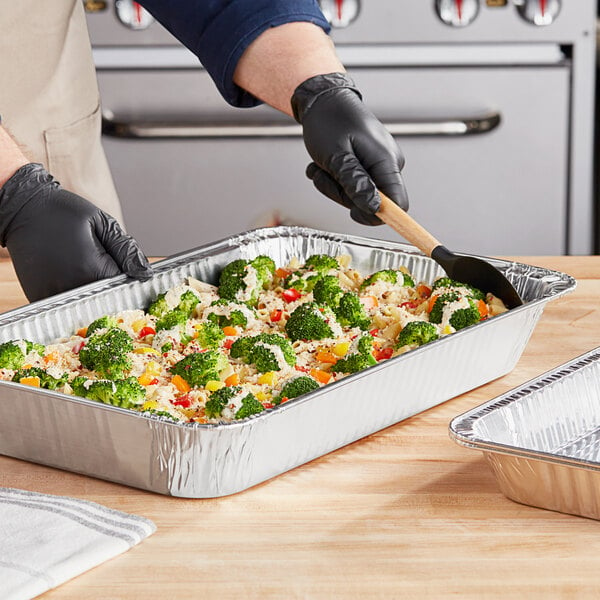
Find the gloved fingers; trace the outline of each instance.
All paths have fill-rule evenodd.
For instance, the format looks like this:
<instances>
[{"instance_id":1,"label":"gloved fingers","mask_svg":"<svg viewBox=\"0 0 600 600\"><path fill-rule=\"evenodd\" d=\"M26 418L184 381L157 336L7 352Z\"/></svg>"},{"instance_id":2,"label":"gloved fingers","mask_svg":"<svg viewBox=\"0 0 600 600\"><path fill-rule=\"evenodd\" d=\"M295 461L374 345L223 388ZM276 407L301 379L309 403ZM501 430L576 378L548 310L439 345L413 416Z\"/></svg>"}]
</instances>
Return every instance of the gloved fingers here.
<instances>
[{"instance_id":1,"label":"gloved fingers","mask_svg":"<svg viewBox=\"0 0 600 600\"><path fill-rule=\"evenodd\" d=\"M341 187L329 174L314 163L310 163L306 170L306 174L309 179L311 179L317 190L335 202L349 209L353 208L353 203L345 194Z\"/></svg>"},{"instance_id":2,"label":"gloved fingers","mask_svg":"<svg viewBox=\"0 0 600 600\"><path fill-rule=\"evenodd\" d=\"M378 225L383 222L374 214L379 210L381 200L374 182L357 157L350 152L343 152L332 157L328 168L337 181L346 197L350 199L352 204L351 217L361 224Z\"/></svg>"},{"instance_id":3,"label":"gloved fingers","mask_svg":"<svg viewBox=\"0 0 600 600\"><path fill-rule=\"evenodd\" d=\"M149 262L134 238L126 234L115 219L100 209L94 218L95 232L98 239L108 255L116 264L120 271L136 279L146 280L153 276L153 270Z\"/></svg>"},{"instance_id":4,"label":"gloved fingers","mask_svg":"<svg viewBox=\"0 0 600 600\"><path fill-rule=\"evenodd\" d=\"M398 165L397 170L393 168L390 169L390 165L388 161L384 161L371 166L368 170L370 177L376 184L377 188L403 209L407 211L409 207L409 203L408 196L402 175L400 171L401 167Z\"/></svg>"}]
</instances>

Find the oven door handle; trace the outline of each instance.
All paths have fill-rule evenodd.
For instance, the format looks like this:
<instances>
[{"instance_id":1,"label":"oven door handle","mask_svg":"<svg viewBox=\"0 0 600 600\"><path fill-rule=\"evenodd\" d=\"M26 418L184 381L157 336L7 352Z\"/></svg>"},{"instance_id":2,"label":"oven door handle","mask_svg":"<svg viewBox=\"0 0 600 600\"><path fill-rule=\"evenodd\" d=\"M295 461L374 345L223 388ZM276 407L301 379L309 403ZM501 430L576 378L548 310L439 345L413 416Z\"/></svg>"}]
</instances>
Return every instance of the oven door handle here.
<instances>
[{"instance_id":1,"label":"oven door handle","mask_svg":"<svg viewBox=\"0 0 600 600\"><path fill-rule=\"evenodd\" d=\"M103 112L102 129L103 134L112 137L132 139L211 139L234 138L294 138L302 136L302 127L296 124L242 124L210 123L204 124L191 122L173 123L163 122L123 121L114 118L110 112ZM418 119L384 122L384 125L392 135L401 137L462 136L485 134L495 129L501 123L501 115L497 111L477 117L438 119Z\"/></svg>"}]
</instances>

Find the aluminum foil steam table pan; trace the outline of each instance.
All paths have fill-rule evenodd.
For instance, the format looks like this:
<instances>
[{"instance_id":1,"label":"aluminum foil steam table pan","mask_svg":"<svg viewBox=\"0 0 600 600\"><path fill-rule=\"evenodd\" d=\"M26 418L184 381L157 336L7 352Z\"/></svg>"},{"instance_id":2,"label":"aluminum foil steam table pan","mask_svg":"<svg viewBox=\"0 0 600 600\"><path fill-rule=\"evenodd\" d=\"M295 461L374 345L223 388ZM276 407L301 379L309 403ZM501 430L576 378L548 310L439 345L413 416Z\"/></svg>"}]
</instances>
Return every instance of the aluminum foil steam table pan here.
<instances>
[{"instance_id":1,"label":"aluminum foil steam table pan","mask_svg":"<svg viewBox=\"0 0 600 600\"><path fill-rule=\"evenodd\" d=\"M228 424L173 423L167 420L47 390L0 381L0 453L172 496L200 498L221 496L239 492L508 373L516 364L547 302L575 288L575 281L565 274L519 263L488 259L509 277L526 302L523 306L406 353L249 418ZM281 267L294 257L302 260L315 253L350 254L353 267L364 273L405 265L417 280L431 281L444 273L438 265L409 245L294 227L279 227L251 231L156 262L154 278L142 283L122 276L96 283L0 315L0 342L20 337L45 343L70 335L99 316L123 310L147 307L151 300L189 275L214 284L222 267L233 260L267 254Z\"/></svg>"},{"instance_id":2,"label":"aluminum foil steam table pan","mask_svg":"<svg viewBox=\"0 0 600 600\"><path fill-rule=\"evenodd\" d=\"M482 451L492 469L503 493L509 498L521 503L552 510L596 519L600 519L600 348L591 351L540 376L511 391L453 419L449 427L451 437L459 444Z\"/></svg>"}]
</instances>

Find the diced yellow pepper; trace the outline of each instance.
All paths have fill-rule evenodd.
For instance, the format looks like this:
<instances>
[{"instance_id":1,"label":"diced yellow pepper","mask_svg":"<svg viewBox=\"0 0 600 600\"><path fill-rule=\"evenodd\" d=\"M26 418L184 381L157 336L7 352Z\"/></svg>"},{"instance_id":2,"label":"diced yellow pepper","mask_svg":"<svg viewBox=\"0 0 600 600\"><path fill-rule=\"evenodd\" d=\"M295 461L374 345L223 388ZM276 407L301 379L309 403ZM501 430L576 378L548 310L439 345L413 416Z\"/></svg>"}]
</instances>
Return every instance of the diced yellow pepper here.
<instances>
[{"instance_id":1,"label":"diced yellow pepper","mask_svg":"<svg viewBox=\"0 0 600 600\"><path fill-rule=\"evenodd\" d=\"M23 377L19 379L19 383L27 385L36 387L40 387L40 378L36 376L31 376L33 377Z\"/></svg>"},{"instance_id":2,"label":"diced yellow pepper","mask_svg":"<svg viewBox=\"0 0 600 600\"><path fill-rule=\"evenodd\" d=\"M150 410L157 409L158 407L158 402L153 400L147 400L142 406L142 410Z\"/></svg>"},{"instance_id":3,"label":"diced yellow pepper","mask_svg":"<svg viewBox=\"0 0 600 600\"><path fill-rule=\"evenodd\" d=\"M161 374L161 368L160 364L155 361L149 361L146 366L145 371L147 373L150 375L156 376Z\"/></svg>"},{"instance_id":4,"label":"diced yellow pepper","mask_svg":"<svg viewBox=\"0 0 600 600\"><path fill-rule=\"evenodd\" d=\"M207 390L213 392L225 387L225 383L221 381L211 380L210 380L206 383L205 388Z\"/></svg>"},{"instance_id":5,"label":"diced yellow pepper","mask_svg":"<svg viewBox=\"0 0 600 600\"><path fill-rule=\"evenodd\" d=\"M159 351L151 347L138 347L133 350L134 353L141 354L151 354L160 355Z\"/></svg>"},{"instance_id":6,"label":"diced yellow pepper","mask_svg":"<svg viewBox=\"0 0 600 600\"><path fill-rule=\"evenodd\" d=\"M442 332L443 334L448 335L452 333L453 331L453 330L450 325L446 325L443 329Z\"/></svg>"},{"instance_id":7,"label":"diced yellow pepper","mask_svg":"<svg viewBox=\"0 0 600 600\"><path fill-rule=\"evenodd\" d=\"M346 355L348 351L350 346L350 342L341 342L337 344L332 348L332 352L337 356L342 357Z\"/></svg>"},{"instance_id":8,"label":"diced yellow pepper","mask_svg":"<svg viewBox=\"0 0 600 600\"><path fill-rule=\"evenodd\" d=\"M262 391L256 393L255 396L258 400L262 402L271 399L272 395Z\"/></svg>"},{"instance_id":9,"label":"diced yellow pepper","mask_svg":"<svg viewBox=\"0 0 600 600\"><path fill-rule=\"evenodd\" d=\"M138 319L131 324L131 326L134 332L138 333L140 332L142 328L146 326L146 319Z\"/></svg>"},{"instance_id":10,"label":"diced yellow pepper","mask_svg":"<svg viewBox=\"0 0 600 600\"><path fill-rule=\"evenodd\" d=\"M150 384L150 383L154 378L152 375L147 372L144 372L143 374L138 377L138 381L141 385L146 386Z\"/></svg>"},{"instance_id":11,"label":"diced yellow pepper","mask_svg":"<svg viewBox=\"0 0 600 600\"><path fill-rule=\"evenodd\" d=\"M269 372L263 373L258 377L257 382L260 384L264 384L274 386L277 382L277 376L275 372L271 371Z\"/></svg>"}]
</instances>

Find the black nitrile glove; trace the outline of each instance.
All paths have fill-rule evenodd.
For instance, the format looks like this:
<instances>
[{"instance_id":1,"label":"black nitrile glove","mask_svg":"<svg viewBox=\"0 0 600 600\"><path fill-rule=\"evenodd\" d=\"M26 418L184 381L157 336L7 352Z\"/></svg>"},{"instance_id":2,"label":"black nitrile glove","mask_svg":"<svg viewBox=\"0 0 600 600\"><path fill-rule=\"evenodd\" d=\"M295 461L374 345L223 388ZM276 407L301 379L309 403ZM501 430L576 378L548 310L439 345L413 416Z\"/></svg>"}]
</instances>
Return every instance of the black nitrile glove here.
<instances>
[{"instance_id":1,"label":"black nitrile glove","mask_svg":"<svg viewBox=\"0 0 600 600\"><path fill-rule=\"evenodd\" d=\"M34 301L101 279L117 275L123 272L136 279L146 279L152 276L152 269L136 241L123 231L115 219L83 198L62 188L40 164L30 163L21 168L0 188L0 244L8 249L21 285L28 299Z\"/></svg>"},{"instance_id":2,"label":"black nitrile glove","mask_svg":"<svg viewBox=\"0 0 600 600\"><path fill-rule=\"evenodd\" d=\"M377 189L383 192L404 209L408 209L408 198L401 174L404 163L404 157L392 136L362 102L362 98L353 81L344 73L333 73L310 78L297 87L291 100L294 117L302 125L305 145L314 162L307 167L307 175L319 191L338 203L350 209L352 219L364 225L377 225L383 223L375 214L379 209L381 201Z\"/></svg>"}]
</instances>

